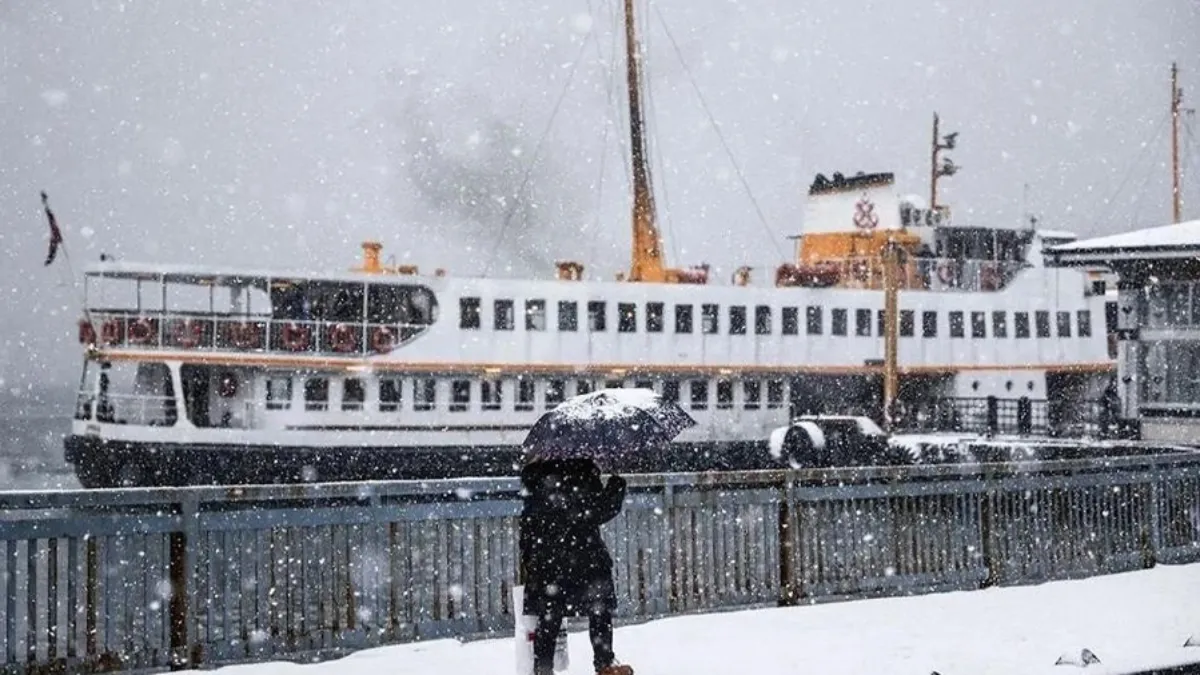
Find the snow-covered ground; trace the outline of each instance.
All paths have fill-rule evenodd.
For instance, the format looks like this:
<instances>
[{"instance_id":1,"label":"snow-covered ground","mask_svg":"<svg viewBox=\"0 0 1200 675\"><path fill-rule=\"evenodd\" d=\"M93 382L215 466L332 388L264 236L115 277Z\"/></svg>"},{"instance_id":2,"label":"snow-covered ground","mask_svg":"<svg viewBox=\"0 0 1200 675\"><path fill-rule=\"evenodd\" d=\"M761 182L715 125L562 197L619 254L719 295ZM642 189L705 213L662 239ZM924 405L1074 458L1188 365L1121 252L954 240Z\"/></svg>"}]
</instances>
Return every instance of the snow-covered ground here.
<instances>
[{"instance_id":1,"label":"snow-covered ground","mask_svg":"<svg viewBox=\"0 0 1200 675\"><path fill-rule=\"evenodd\" d=\"M1088 648L1100 661L1086 666L1087 675L1127 673L1200 661L1200 563L1034 586L671 618L617 629L615 643L618 657L642 675L821 674L955 675L1065 673L1078 671L1083 665L1054 665L1061 659L1081 663L1081 651ZM511 638L465 643L446 640L365 650L333 662L307 665L277 663L224 667L223 675L510 675L515 671L514 642ZM591 654L585 633L575 632L570 637L571 675L591 674ZM1190 636L1196 646L1184 647Z\"/></svg>"}]
</instances>

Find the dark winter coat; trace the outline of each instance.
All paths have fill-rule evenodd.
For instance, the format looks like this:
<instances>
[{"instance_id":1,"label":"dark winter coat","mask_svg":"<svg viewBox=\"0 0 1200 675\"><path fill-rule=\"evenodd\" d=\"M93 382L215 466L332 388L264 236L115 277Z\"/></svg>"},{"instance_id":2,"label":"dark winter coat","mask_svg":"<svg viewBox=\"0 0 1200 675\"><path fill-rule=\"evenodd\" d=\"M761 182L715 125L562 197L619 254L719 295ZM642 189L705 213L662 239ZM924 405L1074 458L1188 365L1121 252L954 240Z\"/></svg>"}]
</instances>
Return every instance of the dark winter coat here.
<instances>
[{"instance_id":1,"label":"dark winter coat","mask_svg":"<svg viewBox=\"0 0 1200 675\"><path fill-rule=\"evenodd\" d=\"M521 479L525 494L524 507L521 515L519 543L525 589L524 610L526 614L539 615L553 611L564 616L580 616L600 610L615 610L616 599L612 573L613 562L600 533L600 526L618 516L624 500L626 484L619 476L612 476L606 485L602 483L599 470L593 462L587 459L539 461L528 464L522 472Z\"/></svg>"}]
</instances>

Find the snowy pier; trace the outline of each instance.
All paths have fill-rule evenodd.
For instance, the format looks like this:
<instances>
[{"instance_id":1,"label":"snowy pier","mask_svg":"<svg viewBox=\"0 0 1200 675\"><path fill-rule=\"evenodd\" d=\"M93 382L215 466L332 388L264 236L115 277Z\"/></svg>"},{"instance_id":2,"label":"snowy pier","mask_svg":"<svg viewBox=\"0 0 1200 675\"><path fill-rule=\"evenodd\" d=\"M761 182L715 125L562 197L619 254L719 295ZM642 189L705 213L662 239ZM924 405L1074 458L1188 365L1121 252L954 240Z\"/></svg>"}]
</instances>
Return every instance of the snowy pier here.
<instances>
[{"instance_id":1,"label":"snowy pier","mask_svg":"<svg viewBox=\"0 0 1200 675\"><path fill-rule=\"evenodd\" d=\"M0 543L3 548L0 669L15 673L179 668L244 662L321 659L368 647L444 638L507 635L513 626L508 592L517 578L516 519L520 504L515 480L463 479L445 481L0 493ZM626 509L606 530L614 553L621 616L626 622L677 615L1041 583L1200 561L1200 456L1181 454L1026 463L632 476Z\"/></svg>"}]
</instances>

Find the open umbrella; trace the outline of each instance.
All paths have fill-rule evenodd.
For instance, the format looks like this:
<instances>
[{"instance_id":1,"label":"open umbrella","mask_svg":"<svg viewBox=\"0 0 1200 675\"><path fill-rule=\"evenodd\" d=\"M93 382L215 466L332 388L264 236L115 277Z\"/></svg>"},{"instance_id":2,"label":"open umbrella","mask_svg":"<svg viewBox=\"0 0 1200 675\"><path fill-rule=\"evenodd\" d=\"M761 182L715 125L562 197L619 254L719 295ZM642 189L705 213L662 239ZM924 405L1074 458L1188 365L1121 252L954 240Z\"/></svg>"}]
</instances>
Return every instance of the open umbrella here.
<instances>
[{"instance_id":1,"label":"open umbrella","mask_svg":"<svg viewBox=\"0 0 1200 675\"><path fill-rule=\"evenodd\" d=\"M529 457L541 459L595 458L637 452L659 447L675 438L680 432L696 424L694 419L673 402L664 401L660 395L649 389L604 389L591 393L572 397L545 414L533 425L522 446Z\"/></svg>"}]
</instances>

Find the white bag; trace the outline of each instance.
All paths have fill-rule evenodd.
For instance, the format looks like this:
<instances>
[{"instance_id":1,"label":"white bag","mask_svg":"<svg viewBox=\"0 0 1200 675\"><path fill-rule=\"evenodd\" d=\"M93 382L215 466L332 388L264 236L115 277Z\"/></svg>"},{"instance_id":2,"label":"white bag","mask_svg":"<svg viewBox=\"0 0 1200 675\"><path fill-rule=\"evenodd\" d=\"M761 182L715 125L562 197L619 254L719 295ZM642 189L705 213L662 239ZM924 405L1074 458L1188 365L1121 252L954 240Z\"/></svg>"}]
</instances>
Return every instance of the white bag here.
<instances>
[{"instance_id":1,"label":"white bag","mask_svg":"<svg viewBox=\"0 0 1200 675\"><path fill-rule=\"evenodd\" d=\"M514 586L512 590L513 610L514 610L516 675L534 675L534 640L537 623L537 617L533 615L526 615L523 610L524 586ZM569 667L569 655L567 647L567 632L564 624L560 629L556 642L554 668L555 672L565 672Z\"/></svg>"}]
</instances>

